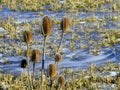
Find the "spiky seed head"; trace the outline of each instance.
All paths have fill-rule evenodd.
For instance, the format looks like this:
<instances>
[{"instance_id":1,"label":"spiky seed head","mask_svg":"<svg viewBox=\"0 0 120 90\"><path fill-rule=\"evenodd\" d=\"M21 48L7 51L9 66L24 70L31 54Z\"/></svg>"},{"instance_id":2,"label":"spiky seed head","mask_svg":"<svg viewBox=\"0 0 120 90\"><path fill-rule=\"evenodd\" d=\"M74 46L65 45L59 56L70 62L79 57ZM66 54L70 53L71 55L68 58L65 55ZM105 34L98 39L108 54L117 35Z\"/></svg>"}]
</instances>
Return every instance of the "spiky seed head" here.
<instances>
[{"instance_id":1,"label":"spiky seed head","mask_svg":"<svg viewBox=\"0 0 120 90\"><path fill-rule=\"evenodd\" d=\"M35 63L39 61L39 50L38 49L34 49L32 52L31 60Z\"/></svg>"},{"instance_id":2,"label":"spiky seed head","mask_svg":"<svg viewBox=\"0 0 120 90\"><path fill-rule=\"evenodd\" d=\"M64 17L61 22L61 29L63 32L64 33L68 32L69 28L69 19L66 17Z\"/></svg>"},{"instance_id":3,"label":"spiky seed head","mask_svg":"<svg viewBox=\"0 0 120 90\"><path fill-rule=\"evenodd\" d=\"M55 62L59 62L62 61L62 57L61 54L56 54L55 57Z\"/></svg>"},{"instance_id":4,"label":"spiky seed head","mask_svg":"<svg viewBox=\"0 0 120 90\"><path fill-rule=\"evenodd\" d=\"M25 31L24 34L24 42L28 43L29 45L32 41L32 35L30 31Z\"/></svg>"},{"instance_id":5,"label":"spiky seed head","mask_svg":"<svg viewBox=\"0 0 120 90\"><path fill-rule=\"evenodd\" d=\"M60 76L58 79L58 83L62 85L65 83L65 80L63 76Z\"/></svg>"},{"instance_id":6,"label":"spiky seed head","mask_svg":"<svg viewBox=\"0 0 120 90\"><path fill-rule=\"evenodd\" d=\"M25 56L28 57L32 56L31 55L31 50L28 48L25 52Z\"/></svg>"},{"instance_id":7,"label":"spiky seed head","mask_svg":"<svg viewBox=\"0 0 120 90\"><path fill-rule=\"evenodd\" d=\"M42 22L43 29L43 33L42 33L45 37L50 35L51 33L51 27L50 18L47 16L46 15L43 19L43 24Z\"/></svg>"},{"instance_id":8,"label":"spiky seed head","mask_svg":"<svg viewBox=\"0 0 120 90\"><path fill-rule=\"evenodd\" d=\"M55 65L54 64L50 64L48 70L49 77L53 78L55 76L56 68L55 70Z\"/></svg>"},{"instance_id":9,"label":"spiky seed head","mask_svg":"<svg viewBox=\"0 0 120 90\"><path fill-rule=\"evenodd\" d=\"M27 64L27 60L25 59L24 58L21 62L21 68L26 68Z\"/></svg>"}]
</instances>

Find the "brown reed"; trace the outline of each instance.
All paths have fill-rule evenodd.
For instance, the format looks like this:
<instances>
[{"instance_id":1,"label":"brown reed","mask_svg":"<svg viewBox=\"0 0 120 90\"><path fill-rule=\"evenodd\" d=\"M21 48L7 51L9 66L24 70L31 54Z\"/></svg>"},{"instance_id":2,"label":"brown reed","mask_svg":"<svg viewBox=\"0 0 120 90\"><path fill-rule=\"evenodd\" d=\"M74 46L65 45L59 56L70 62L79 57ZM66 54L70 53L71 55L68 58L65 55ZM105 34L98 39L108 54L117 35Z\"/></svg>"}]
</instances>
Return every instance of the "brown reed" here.
<instances>
[{"instance_id":1,"label":"brown reed","mask_svg":"<svg viewBox=\"0 0 120 90\"><path fill-rule=\"evenodd\" d=\"M24 42L27 42L25 43L30 44L32 41L32 35L30 31L25 31L24 34Z\"/></svg>"},{"instance_id":2,"label":"brown reed","mask_svg":"<svg viewBox=\"0 0 120 90\"><path fill-rule=\"evenodd\" d=\"M50 18L47 16L46 15L43 19L42 26L43 26L42 33L45 37L49 36L51 33L51 27Z\"/></svg>"},{"instance_id":3,"label":"brown reed","mask_svg":"<svg viewBox=\"0 0 120 90\"><path fill-rule=\"evenodd\" d=\"M56 54L55 57L55 62L59 62L62 61L62 57L61 54Z\"/></svg>"},{"instance_id":4,"label":"brown reed","mask_svg":"<svg viewBox=\"0 0 120 90\"><path fill-rule=\"evenodd\" d=\"M25 59L24 58L21 62L21 68L26 68L27 66L27 60Z\"/></svg>"}]
</instances>

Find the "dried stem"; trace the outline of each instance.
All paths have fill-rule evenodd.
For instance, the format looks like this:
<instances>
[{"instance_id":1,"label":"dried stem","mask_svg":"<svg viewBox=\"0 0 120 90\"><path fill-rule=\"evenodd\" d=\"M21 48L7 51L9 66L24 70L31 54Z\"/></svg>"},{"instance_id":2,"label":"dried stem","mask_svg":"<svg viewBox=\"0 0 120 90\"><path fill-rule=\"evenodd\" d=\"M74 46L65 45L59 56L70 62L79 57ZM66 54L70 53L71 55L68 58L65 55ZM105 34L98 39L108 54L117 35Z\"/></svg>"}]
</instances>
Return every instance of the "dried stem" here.
<instances>
[{"instance_id":1,"label":"dried stem","mask_svg":"<svg viewBox=\"0 0 120 90\"><path fill-rule=\"evenodd\" d=\"M61 47L64 36L64 33L62 32L61 40L60 41L57 52L58 54L60 47Z\"/></svg>"},{"instance_id":2,"label":"dried stem","mask_svg":"<svg viewBox=\"0 0 120 90\"><path fill-rule=\"evenodd\" d=\"M35 68L35 61L33 64L33 73L32 84L34 84L34 80Z\"/></svg>"},{"instance_id":3,"label":"dried stem","mask_svg":"<svg viewBox=\"0 0 120 90\"><path fill-rule=\"evenodd\" d=\"M44 66L45 56L46 44L47 37L44 37L44 44L43 49L42 62L42 67L41 76L42 86L43 88L43 78L44 70Z\"/></svg>"},{"instance_id":4,"label":"dried stem","mask_svg":"<svg viewBox=\"0 0 120 90\"><path fill-rule=\"evenodd\" d=\"M50 90L52 90L52 85L53 81L50 77Z\"/></svg>"},{"instance_id":5,"label":"dried stem","mask_svg":"<svg viewBox=\"0 0 120 90\"><path fill-rule=\"evenodd\" d=\"M32 90L33 90L33 86L31 81L30 68L30 62L29 61L30 57L28 56L27 56L28 68L28 76L29 82L31 89ZM27 52L29 49L29 44L27 42Z\"/></svg>"}]
</instances>

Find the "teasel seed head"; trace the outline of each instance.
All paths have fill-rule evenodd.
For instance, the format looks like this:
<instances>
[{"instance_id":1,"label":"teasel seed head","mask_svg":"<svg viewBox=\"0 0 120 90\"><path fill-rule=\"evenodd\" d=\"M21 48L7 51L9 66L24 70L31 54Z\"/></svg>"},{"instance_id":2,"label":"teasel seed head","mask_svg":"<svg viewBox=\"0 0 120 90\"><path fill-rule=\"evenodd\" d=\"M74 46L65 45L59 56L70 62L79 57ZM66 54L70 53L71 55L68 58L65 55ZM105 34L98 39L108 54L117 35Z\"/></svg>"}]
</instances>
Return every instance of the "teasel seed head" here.
<instances>
[{"instance_id":1,"label":"teasel seed head","mask_svg":"<svg viewBox=\"0 0 120 90\"><path fill-rule=\"evenodd\" d=\"M25 52L25 56L28 57L32 56L31 55L31 50L29 49L28 48Z\"/></svg>"},{"instance_id":2,"label":"teasel seed head","mask_svg":"<svg viewBox=\"0 0 120 90\"><path fill-rule=\"evenodd\" d=\"M39 60L39 50L38 49L34 49L32 52L31 59L34 63L38 62Z\"/></svg>"},{"instance_id":3,"label":"teasel seed head","mask_svg":"<svg viewBox=\"0 0 120 90\"><path fill-rule=\"evenodd\" d=\"M58 83L62 85L64 85L65 81L64 77L62 76L61 75L58 79Z\"/></svg>"},{"instance_id":4,"label":"teasel seed head","mask_svg":"<svg viewBox=\"0 0 120 90\"><path fill-rule=\"evenodd\" d=\"M21 62L21 68L26 68L27 64L27 60L25 59L24 58Z\"/></svg>"},{"instance_id":5,"label":"teasel seed head","mask_svg":"<svg viewBox=\"0 0 120 90\"><path fill-rule=\"evenodd\" d=\"M61 22L61 29L63 32L64 33L68 32L69 28L69 19L66 17L64 17Z\"/></svg>"},{"instance_id":6,"label":"teasel seed head","mask_svg":"<svg viewBox=\"0 0 120 90\"><path fill-rule=\"evenodd\" d=\"M50 18L47 16L46 15L43 19L43 24L42 22L43 29L42 33L45 37L50 35L51 33L51 27Z\"/></svg>"},{"instance_id":7,"label":"teasel seed head","mask_svg":"<svg viewBox=\"0 0 120 90\"><path fill-rule=\"evenodd\" d=\"M56 73L55 74L56 70L55 65L54 64L50 64L48 70L49 77L53 78L54 77Z\"/></svg>"},{"instance_id":8,"label":"teasel seed head","mask_svg":"<svg viewBox=\"0 0 120 90\"><path fill-rule=\"evenodd\" d=\"M62 57L61 54L56 54L55 57L55 62L59 62L62 61Z\"/></svg>"},{"instance_id":9,"label":"teasel seed head","mask_svg":"<svg viewBox=\"0 0 120 90\"><path fill-rule=\"evenodd\" d=\"M32 35L30 31L25 31L24 34L24 42L28 43L29 45L32 41Z\"/></svg>"}]
</instances>

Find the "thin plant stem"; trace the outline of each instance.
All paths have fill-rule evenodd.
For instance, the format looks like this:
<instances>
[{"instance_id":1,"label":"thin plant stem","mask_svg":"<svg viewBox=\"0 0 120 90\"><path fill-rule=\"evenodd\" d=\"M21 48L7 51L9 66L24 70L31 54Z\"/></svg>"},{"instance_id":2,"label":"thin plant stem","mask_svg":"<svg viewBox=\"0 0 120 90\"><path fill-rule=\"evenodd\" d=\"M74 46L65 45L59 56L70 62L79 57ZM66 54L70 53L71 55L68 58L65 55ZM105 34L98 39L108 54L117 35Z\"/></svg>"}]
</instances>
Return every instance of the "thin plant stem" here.
<instances>
[{"instance_id":1,"label":"thin plant stem","mask_svg":"<svg viewBox=\"0 0 120 90\"><path fill-rule=\"evenodd\" d=\"M33 64L33 75L32 82L32 86L34 84L34 80L35 68L35 61Z\"/></svg>"},{"instance_id":2,"label":"thin plant stem","mask_svg":"<svg viewBox=\"0 0 120 90\"><path fill-rule=\"evenodd\" d=\"M53 81L50 77L50 90L52 90L52 85Z\"/></svg>"},{"instance_id":3,"label":"thin plant stem","mask_svg":"<svg viewBox=\"0 0 120 90\"><path fill-rule=\"evenodd\" d=\"M44 67L45 55L46 47L46 43L47 37L44 37L44 43L43 50L42 63L42 74L44 74Z\"/></svg>"},{"instance_id":4,"label":"thin plant stem","mask_svg":"<svg viewBox=\"0 0 120 90\"><path fill-rule=\"evenodd\" d=\"M41 81L42 84L42 86L43 88L43 78L44 70L44 66L45 56L46 44L47 37L45 35L44 37L44 41L43 50L42 61L42 65L41 78L42 83ZM42 89L42 88L41 88L41 89Z\"/></svg>"},{"instance_id":5,"label":"thin plant stem","mask_svg":"<svg viewBox=\"0 0 120 90\"><path fill-rule=\"evenodd\" d=\"M30 67L29 56L27 56L28 68L28 76L29 82L31 89L32 90L33 90L33 86L32 85L30 72ZM29 48L29 44L27 42L27 52Z\"/></svg>"},{"instance_id":6,"label":"thin plant stem","mask_svg":"<svg viewBox=\"0 0 120 90\"><path fill-rule=\"evenodd\" d=\"M64 33L62 32L61 40L60 41L57 52L58 54L60 47L61 47L64 36Z\"/></svg>"}]
</instances>

